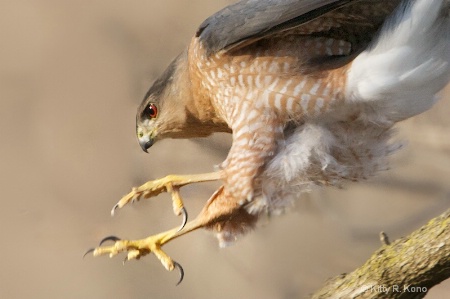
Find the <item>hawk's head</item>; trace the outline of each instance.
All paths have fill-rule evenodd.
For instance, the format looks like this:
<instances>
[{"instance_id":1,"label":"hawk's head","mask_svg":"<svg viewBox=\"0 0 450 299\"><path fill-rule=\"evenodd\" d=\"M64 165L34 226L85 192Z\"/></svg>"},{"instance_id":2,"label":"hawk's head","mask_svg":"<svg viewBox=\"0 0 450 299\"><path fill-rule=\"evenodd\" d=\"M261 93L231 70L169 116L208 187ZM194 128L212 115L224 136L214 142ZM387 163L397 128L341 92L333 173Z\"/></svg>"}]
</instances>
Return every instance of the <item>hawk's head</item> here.
<instances>
[{"instance_id":1,"label":"hawk's head","mask_svg":"<svg viewBox=\"0 0 450 299\"><path fill-rule=\"evenodd\" d=\"M148 91L138 109L136 117L136 133L141 147L145 152L158 140L166 138L185 138L206 136L210 134L201 134L201 122L196 112L199 107L194 107L196 104L193 98L189 74L187 59L187 50L176 57L164 72L153 84Z\"/></svg>"},{"instance_id":2,"label":"hawk's head","mask_svg":"<svg viewBox=\"0 0 450 299\"><path fill-rule=\"evenodd\" d=\"M136 117L136 133L141 147L145 152L158 140L166 138L181 138L204 137L216 132L231 132L223 120L217 117L214 109L209 101L200 101L193 94L192 83L189 74L187 55L187 51L183 51L168 67L165 71L153 84L148 91L138 109Z\"/></svg>"},{"instance_id":3,"label":"hawk's head","mask_svg":"<svg viewBox=\"0 0 450 299\"><path fill-rule=\"evenodd\" d=\"M173 120L175 111L173 109L175 105L172 104L177 101L171 98L178 96L171 92L173 83L177 70L177 57L169 66L166 70L153 84L148 91L138 109L136 117L136 132L141 148L146 152L149 147L151 147L156 140L166 137L165 135L170 135L171 131L169 119ZM178 114L176 117L181 118Z\"/></svg>"}]
</instances>

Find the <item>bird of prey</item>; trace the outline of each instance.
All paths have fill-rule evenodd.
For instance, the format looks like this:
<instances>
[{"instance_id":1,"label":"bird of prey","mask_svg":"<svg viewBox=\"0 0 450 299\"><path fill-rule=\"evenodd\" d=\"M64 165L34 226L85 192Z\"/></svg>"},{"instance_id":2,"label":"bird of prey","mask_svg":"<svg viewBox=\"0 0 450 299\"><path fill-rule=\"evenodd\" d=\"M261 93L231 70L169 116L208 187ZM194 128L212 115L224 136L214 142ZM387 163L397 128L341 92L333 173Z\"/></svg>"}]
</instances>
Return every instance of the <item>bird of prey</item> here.
<instances>
[{"instance_id":1,"label":"bird of prey","mask_svg":"<svg viewBox=\"0 0 450 299\"><path fill-rule=\"evenodd\" d=\"M216 132L232 133L232 145L227 157L215 172L192 175L170 175L135 188L117 203L112 212L130 202L168 192L172 194L175 214L188 217L178 190L183 186L191 183L218 180L223 184L211 197L196 218L178 228L139 240L121 240L115 237L107 237L102 241L113 240L111 247L103 245L91 250L95 256L127 252L126 260L137 259L149 253L154 253L167 270L182 268L161 249L164 244L195 229L206 228L216 231L221 244L227 244L251 229L262 214L282 210L303 192L316 186L339 185L346 181L363 180L386 168L388 156L399 147L392 139L392 128L395 123L426 111L437 101L437 93L450 81L450 0L242 0L225 8L208 18L201 24L187 47L151 86L137 112L136 133L141 147L146 152L157 141L166 138L187 138L207 136Z\"/></svg>"}]
</instances>

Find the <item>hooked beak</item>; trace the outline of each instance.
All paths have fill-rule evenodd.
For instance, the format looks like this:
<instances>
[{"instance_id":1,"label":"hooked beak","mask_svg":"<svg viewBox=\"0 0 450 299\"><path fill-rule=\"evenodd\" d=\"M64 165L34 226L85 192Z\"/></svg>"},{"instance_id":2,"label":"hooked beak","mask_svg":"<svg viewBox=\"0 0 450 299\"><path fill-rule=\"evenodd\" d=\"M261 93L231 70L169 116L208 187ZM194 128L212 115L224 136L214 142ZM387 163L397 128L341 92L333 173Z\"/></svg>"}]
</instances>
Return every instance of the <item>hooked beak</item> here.
<instances>
[{"instance_id":1,"label":"hooked beak","mask_svg":"<svg viewBox=\"0 0 450 299\"><path fill-rule=\"evenodd\" d=\"M154 140L149 137L150 136L145 135L140 138L139 139L139 143L141 147L144 152L148 153L148 149L153 145L154 141Z\"/></svg>"}]
</instances>

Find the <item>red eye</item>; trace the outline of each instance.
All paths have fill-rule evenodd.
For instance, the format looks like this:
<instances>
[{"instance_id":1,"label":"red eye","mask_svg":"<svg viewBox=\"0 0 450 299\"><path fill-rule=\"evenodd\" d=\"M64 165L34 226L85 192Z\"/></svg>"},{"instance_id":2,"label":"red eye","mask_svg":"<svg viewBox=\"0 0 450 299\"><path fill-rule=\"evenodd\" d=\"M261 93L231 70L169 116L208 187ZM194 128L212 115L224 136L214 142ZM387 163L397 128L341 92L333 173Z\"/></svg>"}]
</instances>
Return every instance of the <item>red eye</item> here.
<instances>
[{"instance_id":1,"label":"red eye","mask_svg":"<svg viewBox=\"0 0 450 299\"><path fill-rule=\"evenodd\" d=\"M157 114L157 108L155 104L151 103L152 104L147 105L144 111L144 113L147 117L152 118L156 118Z\"/></svg>"}]
</instances>

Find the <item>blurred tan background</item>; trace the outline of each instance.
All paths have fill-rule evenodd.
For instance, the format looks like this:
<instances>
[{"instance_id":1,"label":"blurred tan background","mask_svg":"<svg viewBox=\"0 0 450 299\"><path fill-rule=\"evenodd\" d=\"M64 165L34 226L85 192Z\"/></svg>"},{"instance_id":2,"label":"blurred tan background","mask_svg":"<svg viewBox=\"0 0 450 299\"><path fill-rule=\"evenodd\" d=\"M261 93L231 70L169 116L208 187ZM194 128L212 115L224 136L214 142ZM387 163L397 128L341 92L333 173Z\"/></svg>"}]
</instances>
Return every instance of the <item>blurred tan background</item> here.
<instances>
[{"instance_id":1,"label":"blurred tan background","mask_svg":"<svg viewBox=\"0 0 450 299\"><path fill-rule=\"evenodd\" d=\"M228 137L223 135L208 139L191 141L169 140L155 145L148 155L142 152L135 138L135 111L151 82L184 47L202 20L231 1L185 0L84 1L28 0L1 0L0 5L0 162L1 175L0 244L0 298L302 298L318 288L328 278L355 268L380 246L377 233L385 230L392 240L407 234L450 207L450 92L430 111L399 126L398 138L409 141L406 147L392 159L392 170L364 184L349 184L345 190L327 189L305 196L290 213L260 224L259 229L229 248L219 249L212 235L201 230L166 245L167 252L184 266L186 273L184 282L176 288L177 274L166 272L153 256L122 266L122 258L81 258L82 254L105 236L113 234L126 238L140 238L179 225L180 219L172 214L171 203L167 195L126 207L111 218L109 212L115 202L133 186L170 173L193 173L209 171L226 157ZM182 189L186 205L193 218L217 185L203 184ZM450 294L450 281L430 291L428 298L445 298Z\"/></svg>"}]
</instances>

